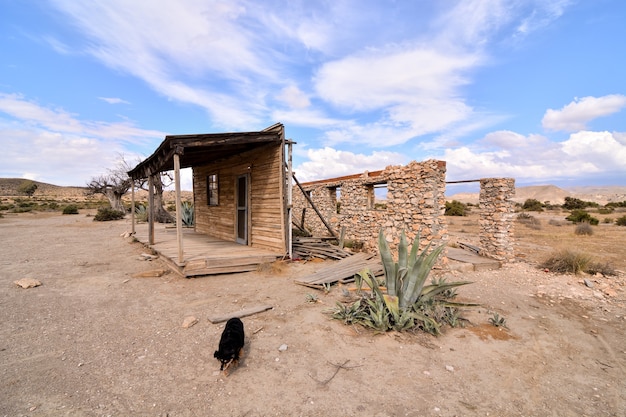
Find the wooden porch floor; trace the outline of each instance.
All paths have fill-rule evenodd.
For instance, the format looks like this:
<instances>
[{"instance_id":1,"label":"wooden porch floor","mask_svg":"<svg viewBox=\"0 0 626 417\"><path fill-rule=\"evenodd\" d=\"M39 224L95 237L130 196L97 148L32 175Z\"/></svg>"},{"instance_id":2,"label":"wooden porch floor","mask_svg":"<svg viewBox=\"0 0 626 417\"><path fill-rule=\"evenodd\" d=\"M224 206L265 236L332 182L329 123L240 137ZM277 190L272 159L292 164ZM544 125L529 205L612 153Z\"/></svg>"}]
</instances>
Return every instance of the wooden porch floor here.
<instances>
[{"instance_id":1,"label":"wooden porch floor","mask_svg":"<svg viewBox=\"0 0 626 417\"><path fill-rule=\"evenodd\" d=\"M219 239L185 228L183 230L183 246L184 258L182 263L178 262L178 250L176 229L159 224L155 224L155 245L148 245L148 224L138 224L135 228L136 232L135 238L158 253L161 258L176 272L187 278L205 275L251 271L256 270L260 264L276 261L284 255Z\"/></svg>"}]
</instances>

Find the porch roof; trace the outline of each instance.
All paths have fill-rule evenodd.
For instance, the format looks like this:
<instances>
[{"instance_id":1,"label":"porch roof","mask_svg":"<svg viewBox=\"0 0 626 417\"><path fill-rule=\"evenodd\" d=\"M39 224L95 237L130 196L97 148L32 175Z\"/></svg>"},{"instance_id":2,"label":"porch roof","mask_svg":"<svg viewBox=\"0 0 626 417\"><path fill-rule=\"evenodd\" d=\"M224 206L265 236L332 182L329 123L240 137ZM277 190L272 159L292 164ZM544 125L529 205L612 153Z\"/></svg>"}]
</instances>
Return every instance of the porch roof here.
<instances>
[{"instance_id":1,"label":"porch roof","mask_svg":"<svg viewBox=\"0 0 626 417\"><path fill-rule=\"evenodd\" d=\"M127 174L134 180L146 178L157 173L174 169L173 155L177 153L180 157L181 168L205 165L260 146L272 142L280 142L284 140L284 126L279 122L261 131L203 134L175 135L168 135L153 154L140 163Z\"/></svg>"}]
</instances>

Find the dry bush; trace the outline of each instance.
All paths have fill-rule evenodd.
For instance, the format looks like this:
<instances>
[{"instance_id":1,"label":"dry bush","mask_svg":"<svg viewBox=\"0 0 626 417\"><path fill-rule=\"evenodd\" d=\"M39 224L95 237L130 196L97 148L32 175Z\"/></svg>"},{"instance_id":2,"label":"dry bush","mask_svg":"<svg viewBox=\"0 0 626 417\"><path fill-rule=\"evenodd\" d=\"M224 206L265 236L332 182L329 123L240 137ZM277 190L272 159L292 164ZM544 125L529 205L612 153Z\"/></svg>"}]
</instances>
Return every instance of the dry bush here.
<instances>
[{"instance_id":1,"label":"dry bush","mask_svg":"<svg viewBox=\"0 0 626 417\"><path fill-rule=\"evenodd\" d=\"M599 273L605 276L616 276L617 272L613 266L609 262L603 263L595 262L591 262L585 271L590 274L595 274Z\"/></svg>"},{"instance_id":2,"label":"dry bush","mask_svg":"<svg viewBox=\"0 0 626 417\"><path fill-rule=\"evenodd\" d=\"M540 266L543 269L547 269L552 272L563 273L572 273L577 274L586 271L591 264L592 260L590 255L566 249L562 249L551 254Z\"/></svg>"},{"instance_id":3,"label":"dry bush","mask_svg":"<svg viewBox=\"0 0 626 417\"><path fill-rule=\"evenodd\" d=\"M578 235L585 235L589 236L593 235L593 230L590 224L585 222L578 224L575 229L575 234Z\"/></svg>"},{"instance_id":4,"label":"dry bush","mask_svg":"<svg viewBox=\"0 0 626 417\"><path fill-rule=\"evenodd\" d=\"M534 230L539 230L542 228L541 223L541 221L537 218L527 213L522 212L517 215L517 221L522 224Z\"/></svg>"}]
</instances>

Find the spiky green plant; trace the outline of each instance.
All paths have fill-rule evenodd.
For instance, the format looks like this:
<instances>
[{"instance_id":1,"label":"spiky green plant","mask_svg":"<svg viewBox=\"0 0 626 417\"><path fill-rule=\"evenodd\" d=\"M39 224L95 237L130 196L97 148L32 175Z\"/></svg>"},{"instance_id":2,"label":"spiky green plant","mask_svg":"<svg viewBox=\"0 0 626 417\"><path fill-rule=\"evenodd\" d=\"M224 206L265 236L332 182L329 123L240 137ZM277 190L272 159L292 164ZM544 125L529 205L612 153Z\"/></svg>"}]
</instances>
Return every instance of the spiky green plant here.
<instances>
[{"instance_id":1,"label":"spiky green plant","mask_svg":"<svg viewBox=\"0 0 626 417\"><path fill-rule=\"evenodd\" d=\"M379 234L379 249L385 274L385 281L387 288L387 293L391 296L398 297L399 303L399 308L403 310L415 304L418 299L422 294L426 280L439 256L445 247L444 245L439 246L429 253L432 242L418 255L420 235L419 232L410 251L408 251L408 243L403 230L398 247L398 261L394 262L393 255L381 228Z\"/></svg>"},{"instance_id":2,"label":"spiky green plant","mask_svg":"<svg viewBox=\"0 0 626 417\"><path fill-rule=\"evenodd\" d=\"M391 251L381 231L379 235L379 249L385 273L386 293L376 277L366 268L355 275L355 282L360 299L348 306L338 303L333 313L333 318L342 320L348 324L360 324L378 331L394 330L399 331L418 328L433 334L439 334L441 325L446 324L453 326L460 325L458 307L476 305L468 303L458 303L449 301L457 295L453 289L469 282L447 282L443 279L425 285L426 280L443 247L439 247L429 253L430 244L423 252L418 254L419 242L419 234L410 251L404 233L401 236L398 252L398 262L394 261ZM370 288L371 293L363 292L363 284Z\"/></svg>"},{"instance_id":3,"label":"spiky green plant","mask_svg":"<svg viewBox=\"0 0 626 417\"><path fill-rule=\"evenodd\" d=\"M181 204L181 218L182 222L185 226L190 227L194 225L195 221L195 209L193 203L184 200Z\"/></svg>"},{"instance_id":4,"label":"spiky green plant","mask_svg":"<svg viewBox=\"0 0 626 417\"><path fill-rule=\"evenodd\" d=\"M135 206L135 216L137 220L138 221L148 222L148 211L146 206L142 204L140 204Z\"/></svg>"}]
</instances>

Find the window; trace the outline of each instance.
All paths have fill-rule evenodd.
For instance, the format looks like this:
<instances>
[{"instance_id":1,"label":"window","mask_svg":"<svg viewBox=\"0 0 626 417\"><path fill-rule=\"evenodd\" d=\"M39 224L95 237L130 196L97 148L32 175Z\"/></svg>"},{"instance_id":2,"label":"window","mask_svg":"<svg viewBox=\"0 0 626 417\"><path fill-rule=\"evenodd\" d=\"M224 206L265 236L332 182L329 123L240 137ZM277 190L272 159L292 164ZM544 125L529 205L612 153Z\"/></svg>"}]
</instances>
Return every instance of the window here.
<instances>
[{"instance_id":1,"label":"window","mask_svg":"<svg viewBox=\"0 0 626 417\"><path fill-rule=\"evenodd\" d=\"M331 204L335 206L335 212L340 215L341 209L341 187L329 187L329 193Z\"/></svg>"},{"instance_id":2,"label":"window","mask_svg":"<svg viewBox=\"0 0 626 417\"><path fill-rule=\"evenodd\" d=\"M368 196L368 208L375 210L386 210L387 206L387 183L379 183L377 184L372 184L367 186Z\"/></svg>"},{"instance_id":3,"label":"window","mask_svg":"<svg viewBox=\"0 0 626 417\"><path fill-rule=\"evenodd\" d=\"M210 206L218 206L218 174L212 174L207 176L207 204Z\"/></svg>"}]
</instances>

